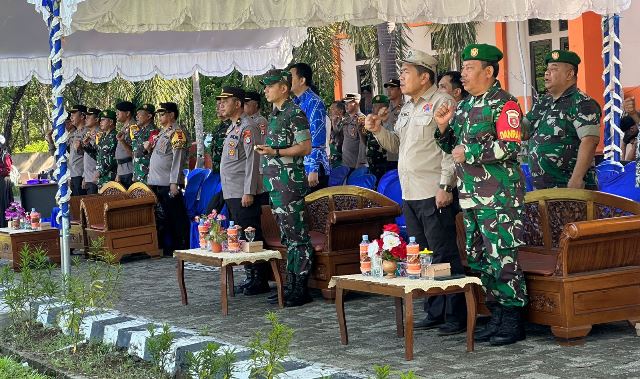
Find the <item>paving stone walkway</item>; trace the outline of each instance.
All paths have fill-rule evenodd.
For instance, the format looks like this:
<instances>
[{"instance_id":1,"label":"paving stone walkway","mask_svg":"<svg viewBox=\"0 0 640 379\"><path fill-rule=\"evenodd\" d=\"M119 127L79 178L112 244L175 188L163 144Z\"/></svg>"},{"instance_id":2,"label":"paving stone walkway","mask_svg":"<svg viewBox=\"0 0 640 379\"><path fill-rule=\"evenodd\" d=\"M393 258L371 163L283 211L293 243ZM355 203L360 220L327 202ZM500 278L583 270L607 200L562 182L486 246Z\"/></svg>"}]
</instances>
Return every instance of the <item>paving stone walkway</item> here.
<instances>
[{"instance_id":1,"label":"paving stone walkway","mask_svg":"<svg viewBox=\"0 0 640 379\"><path fill-rule=\"evenodd\" d=\"M195 266L184 271L190 305L182 306L178 289L174 258L136 260L124 263L124 289L121 300L116 307L121 313L139 315L158 322L167 322L176 327L199 331L231 344L245 347L257 330L267 326L264 316L268 310L277 311L281 321L295 328L292 356L299 359L335 367L347 377L357 372L369 376L374 365L390 364L396 370L414 370L420 377L439 378L493 377L524 378L569 378L640 377L640 338L626 322L595 326L583 346L558 346L548 328L534 325L527 325L528 338L524 342L506 347L494 347L484 344L477 344L475 353L465 353L464 334L446 337L438 337L435 331L416 331L415 336L415 359L409 363L404 360L404 339L395 337L394 304L392 298L349 294L345 308L351 344L341 346L334 304L325 303L318 292L314 294L315 302L301 307L280 309L265 302L266 296L238 296L229 299L229 316L223 318L220 308L218 271ZM289 378L313 378L301 373L290 373ZM418 318L422 317L421 302L417 301L415 305ZM236 283L242 279L242 272L236 272Z\"/></svg>"}]
</instances>

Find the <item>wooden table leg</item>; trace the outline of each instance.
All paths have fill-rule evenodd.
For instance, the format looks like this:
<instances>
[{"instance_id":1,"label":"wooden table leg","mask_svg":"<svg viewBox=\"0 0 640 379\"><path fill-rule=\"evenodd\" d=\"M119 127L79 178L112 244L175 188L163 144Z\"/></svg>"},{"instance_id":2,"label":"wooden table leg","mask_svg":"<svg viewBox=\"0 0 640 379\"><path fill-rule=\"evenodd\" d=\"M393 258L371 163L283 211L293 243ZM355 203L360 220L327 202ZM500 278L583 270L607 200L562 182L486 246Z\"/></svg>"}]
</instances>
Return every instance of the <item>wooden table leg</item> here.
<instances>
[{"instance_id":1,"label":"wooden table leg","mask_svg":"<svg viewBox=\"0 0 640 379\"><path fill-rule=\"evenodd\" d=\"M227 282L229 266L226 265L221 267L221 271L220 275L221 281L220 285L222 314L225 317L228 313L228 305L227 290L228 282Z\"/></svg>"},{"instance_id":2,"label":"wooden table leg","mask_svg":"<svg viewBox=\"0 0 640 379\"><path fill-rule=\"evenodd\" d=\"M475 285L471 284L467 284L465 287L465 296L467 308L467 352L471 352L474 351L474 332L476 324L477 312L477 306L474 294L474 289Z\"/></svg>"},{"instance_id":3,"label":"wooden table leg","mask_svg":"<svg viewBox=\"0 0 640 379\"><path fill-rule=\"evenodd\" d=\"M341 342L344 346L348 344L348 333L346 324L346 320L344 310L344 291L342 287L336 286L336 295L335 302L341 338Z\"/></svg>"},{"instance_id":4,"label":"wooden table leg","mask_svg":"<svg viewBox=\"0 0 640 379\"><path fill-rule=\"evenodd\" d=\"M282 308L284 307L284 295L283 290L282 277L280 272L278 268L278 261L275 259L271 259L270 262L271 267L276 283L277 294L279 307Z\"/></svg>"},{"instance_id":5,"label":"wooden table leg","mask_svg":"<svg viewBox=\"0 0 640 379\"><path fill-rule=\"evenodd\" d=\"M414 293L410 292L405 294L404 301L405 334L405 360L413 360L413 294Z\"/></svg>"},{"instance_id":6,"label":"wooden table leg","mask_svg":"<svg viewBox=\"0 0 640 379\"><path fill-rule=\"evenodd\" d=\"M228 292L229 296L234 297L235 297L234 279L233 270L233 266L228 265L230 266L227 270L227 278Z\"/></svg>"},{"instance_id":7,"label":"wooden table leg","mask_svg":"<svg viewBox=\"0 0 640 379\"><path fill-rule=\"evenodd\" d=\"M176 264L177 266L177 276L179 287L181 294L181 300L183 305L187 305L188 301L185 283L184 278L184 262L182 259L178 259Z\"/></svg>"},{"instance_id":8,"label":"wooden table leg","mask_svg":"<svg viewBox=\"0 0 640 379\"><path fill-rule=\"evenodd\" d=\"M404 337L403 311L403 299L400 297L395 297L395 311L396 321L397 333L397 337Z\"/></svg>"}]
</instances>

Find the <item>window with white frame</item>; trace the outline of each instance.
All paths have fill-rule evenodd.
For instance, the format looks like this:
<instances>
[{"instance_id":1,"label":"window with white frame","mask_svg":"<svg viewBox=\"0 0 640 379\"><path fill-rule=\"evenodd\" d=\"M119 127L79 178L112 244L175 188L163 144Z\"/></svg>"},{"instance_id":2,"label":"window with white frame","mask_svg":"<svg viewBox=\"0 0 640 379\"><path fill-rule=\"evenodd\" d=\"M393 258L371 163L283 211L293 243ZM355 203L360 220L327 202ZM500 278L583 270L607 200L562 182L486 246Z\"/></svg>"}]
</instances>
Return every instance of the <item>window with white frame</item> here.
<instances>
[{"instance_id":1,"label":"window with white frame","mask_svg":"<svg viewBox=\"0 0 640 379\"><path fill-rule=\"evenodd\" d=\"M545 91L544 84L544 75L546 68L544 61L546 54L553 50L560 49L568 50L569 46L568 33L568 22L565 20L550 20L530 19L525 22L526 26L529 50L531 71L531 75L533 86L539 94Z\"/></svg>"}]
</instances>

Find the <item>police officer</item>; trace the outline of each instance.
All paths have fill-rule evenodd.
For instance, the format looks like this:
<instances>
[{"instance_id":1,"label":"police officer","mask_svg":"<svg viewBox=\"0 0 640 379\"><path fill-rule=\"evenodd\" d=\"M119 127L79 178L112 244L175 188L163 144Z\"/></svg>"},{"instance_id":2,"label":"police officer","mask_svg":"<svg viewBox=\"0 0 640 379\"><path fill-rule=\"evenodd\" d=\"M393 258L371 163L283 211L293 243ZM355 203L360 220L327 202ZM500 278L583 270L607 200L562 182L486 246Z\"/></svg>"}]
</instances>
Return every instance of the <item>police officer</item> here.
<instances>
[{"instance_id":1,"label":"police officer","mask_svg":"<svg viewBox=\"0 0 640 379\"><path fill-rule=\"evenodd\" d=\"M172 256L173 250L188 248L189 222L179 183L183 183L183 176L182 169L186 161L186 150L188 143L185 133L177 123L179 112L177 104L171 102L161 103L156 111L162 128L159 133L152 140L149 146L152 150L149 167L148 184L159 200L159 209L157 213L159 236L163 236L167 232L171 237L171 244L163 244L164 255Z\"/></svg>"},{"instance_id":2,"label":"police officer","mask_svg":"<svg viewBox=\"0 0 640 379\"><path fill-rule=\"evenodd\" d=\"M137 125L131 125L129 130L131 143L131 147L133 152L133 181L146 184L149 171L149 165L151 154L149 139L154 135L160 133L153 123L155 112L155 106L151 104L145 104L137 109L136 115Z\"/></svg>"},{"instance_id":3,"label":"police officer","mask_svg":"<svg viewBox=\"0 0 640 379\"><path fill-rule=\"evenodd\" d=\"M480 274L487 298L487 305L493 314L485 329L475 335L477 341L490 341L492 345L502 345L514 343L525 338L521 315L521 310L528 302L524 277L518 261L517 249L522 243L522 210L524 198L524 185L517 157L520 150L521 136L521 112L516 98L502 89L496 79L503 54L497 47L485 44L471 44L463 50L462 81L470 96L456 105L442 105L437 110L435 116L438 126L435 137L442 149L451 153L455 162L467 239L466 246L469 267Z\"/></svg>"},{"instance_id":4,"label":"police officer","mask_svg":"<svg viewBox=\"0 0 640 379\"><path fill-rule=\"evenodd\" d=\"M97 167L95 146L96 142L96 135L99 131L100 115L102 111L96 108L88 108L87 112L83 138L81 146L84 152L83 157L83 187L86 191L87 194L98 194L98 187L95 179L96 175L96 167Z\"/></svg>"},{"instance_id":5,"label":"police officer","mask_svg":"<svg viewBox=\"0 0 640 379\"><path fill-rule=\"evenodd\" d=\"M71 182L71 195L74 196L86 195L86 191L84 190L82 185L83 179L83 169L84 161L83 156L84 152L82 149L81 145L83 138L87 107L83 105L75 105L69 109L71 123L72 123L75 129L69 136L69 161L68 165Z\"/></svg>"},{"instance_id":6,"label":"police officer","mask_svg":"<svg viewBox=\"0 0 640 379\"><path fill-rule=\"evenodd\" d=\"M376 176L378 182L387 170L387 151L383 148L382 148L373 134L369 132L365 132L365 139L367 163L368 164L370 173ZM375 95L372 100L372 114L378 115L384 107L385 110L389 107L389 100L387 96L383 95ZM388 113L384 111L383 124L388 118Z\"/></svg>"},{"instance_id":7,"label":"police officer","mask_svg":"<svg viewBox=\"0 0 640 379\"><path fill-rule=\"evenodd\" d=\"M439 91L443 92L453 97L456 102L459 102L468 96L467 92L464 88L461 79L461 73L457 71L450 71L443 73L438 83Z\"/></svg>"},{"instance_id":8,"label":"police officer","mask_svg":"<svg viewBox=\"0 0 640 379\"><path fill-rule=\"evenodd\" d=\"M342 147L344 139L344 125L347 118L347 114L345 104L341 99L332 103L329 109L330 120L331 124L330 143L330 163L332 167L336 167L342 165Z\"/></svg>"},{"instance_id":9,"label":"police officer","mask_svg":"<svg viewBox=\"0 0 640 379\"><path fill-rule=\"evenodd\" d=\"M95 143L97 168L96 169L95 180L99 188L110 181L114 180L116 176L117 164L115 157L115 152L117 145L116 132L115 128L116 124L116 112L112 110L103 110L100 115L100 132L96 134L96 145ZM93 149L93 146L89 146L88 149Z\"/></svg>"},{"instance_id":10,"label":"police officer","mask_svg":"<svg viewBox=\"0 0 640 379\"><path fill-rule=\"evenodd\" d=\"M383 121L383 126L390 131L394 131L395 125L401 110L405 102L400 86L400 80L395 78L385 83L383 86L386 90L389 99L388 114L389 115L387 119ZM398 154L391 152L387 152L387 167L385 171L389 171L398 168Z\"/></svg>"},{"instance_id":11,"label":"police officer","mask_svg":"<svg viewBox=\"0 0 640 379\"><path fill-rule=\"evenodd\" d=\"M115 179L127 189L132 184L133 178L133 154L131 146L130 127L136 123L134 121L136 108L134 104L128 101L124 101L116 104L116 109L117 121L123 124L117 134L117 139L118 141L116 153L116 159L118 163L117 174L117 179Z\"/></svg>"},{"instance_id":12,"label":"police officer","mask_svg":"<svg viewBox=\"0 0 640 379\"><path fill-rule=\"evenodd\" d=\"M222 154L222 150L224 145L224 141L226 137L226 132L228 128L231 123L229 119L224 117L222 114L222 104L223 96L216 96L216 107L217 117L221 120L213 134L211 146L212 172L216 173L220 173L220 163Z\"/></svg>"},{"instance_id":13,"label":"police officer","mask_svg":"<svg viewBox=\"0 0 640 379\"><path fill-rule=\"evenodd\" d=\"M267 125L268 123L266 118L260 113L261 109L261 96L258 92L254 91L245 91L244 113L259 127L261 137L263 141L266 135Z\"/></svg>"},{"instance_id":14,"label":"police officer","mask_svg":"<svg viewBox=\"0 0 640 379\"><path fill-rule=\"evenodd\" d=\"M600 124L601 110L598 103L576 87L579 61L579 56L571 51L555 50L545 55L546 68L544 82L547 93L541 97L524 119L524 123L529 137L528 148L528 160L534 188L539 189L559 187L597 189L594 162L594 156L600 137Z\"/></svg>"},{"instance_id":15,"label":"police officer","mask_svg":"<svg viewBox=\"0 0 640 379\"><path fill-rule=\"evenodd\" d=\"M286 306L299 306L311 301L307 286L311 267L313 250L311 245L308 228L304 221L304 197L308 189L302 158L311 152L311 139L308 122L303 111L290 100L291 74L286 70L270 70L265 76L262 82L265 87L266 100L274 105L274 109L270 117L265 144L257 146L257 152L263 156L262 161L265 188L269 193L272 209L281 231L281 238L287 249L287 290L285 294Z\"/></svg>"},{"instance_id":16,"label":"police officer","mask_svg":"<svg viewBox=\"0 0 640 379\"><path fill-rule=\"evenodd\" d=\"M433 261L437 263L450 263L452 274L465 274L456 243L455 217L458 211L458 206L453 187L455 181L454 164L451 155L446 153L436 144L433 135L437 127L433 118L433 112L438 107L453 101L450 96L438 92L435 83L435 76L437 60L426 53L418 50L408 52L406 60L402 61L400 80L402 93L410 98L403 107L392 133L380 125L385 117L384 111L368 116L365 125L372 132L382 147L389 151L399 153L398 173L402 191L403 208L408 234L416 237L416 242L422 247L427 247L434 252ZM429 297L425 303L426 317L415 325L416 329L425 329L439 328L439 335L447 335L459 333L466 329L466 305L464 295L457 294L447 296Z\"/></svg>"},{"instance_id":17,"label":"police officer","mask_svg":"<svg viewBox=\"0 0 640 379\"><path fill-rule=\"evenodd\" d=\"M364 138L362 128L364 124L365 115L361 113L359 105L361 98L360 94L354 93L347 93L343 99L345 103L347 111L347 117L343 126L343 133L344 137L342 147L342 159L343 165L348 167L352 170L366 165L366 146L364 142Z\"/></svg>"}]
</instances>

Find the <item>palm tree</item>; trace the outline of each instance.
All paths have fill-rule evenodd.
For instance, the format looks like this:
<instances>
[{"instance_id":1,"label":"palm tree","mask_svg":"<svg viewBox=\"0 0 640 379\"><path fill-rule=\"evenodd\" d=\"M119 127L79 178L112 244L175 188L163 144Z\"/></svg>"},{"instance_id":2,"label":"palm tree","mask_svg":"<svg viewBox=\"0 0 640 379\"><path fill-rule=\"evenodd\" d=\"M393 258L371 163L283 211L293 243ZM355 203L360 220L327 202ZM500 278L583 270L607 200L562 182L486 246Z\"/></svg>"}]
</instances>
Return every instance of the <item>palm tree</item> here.
<instances>
[{"instance_id":1,"label":"palm tree","mask_svg":"<svg viewBox=\"0 0 640 379\"><path fill-rule=\"evenodd\" d=\"M476 42L478 22L471 22L467 23L445 24L431 24L428 29L431 34L431 41L434 48L438 53L438 66L445 68L456 70L460 69L459 63L461 62L461 54L465 46Z\"/></svg>"},{"instance_id":2,"label":"palm tree","mask_svg":"<svg viewBox=\"0 0 640 379\"><path fill-rule=\"evenodd\" d=\"M393 78L397 77L398 67L398 60L403 59L409 47L411 40L408 34L408 28L406 24L398 23L383 23L376 26L377 34L379 56L381 71L381 82L386 82Z\"/></svg>"}]
</instances>

